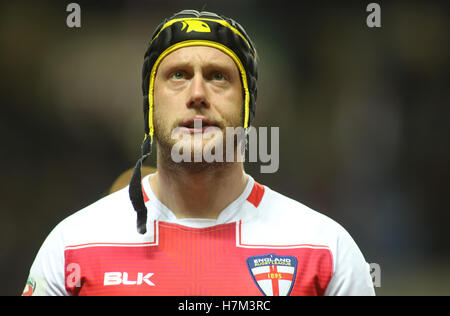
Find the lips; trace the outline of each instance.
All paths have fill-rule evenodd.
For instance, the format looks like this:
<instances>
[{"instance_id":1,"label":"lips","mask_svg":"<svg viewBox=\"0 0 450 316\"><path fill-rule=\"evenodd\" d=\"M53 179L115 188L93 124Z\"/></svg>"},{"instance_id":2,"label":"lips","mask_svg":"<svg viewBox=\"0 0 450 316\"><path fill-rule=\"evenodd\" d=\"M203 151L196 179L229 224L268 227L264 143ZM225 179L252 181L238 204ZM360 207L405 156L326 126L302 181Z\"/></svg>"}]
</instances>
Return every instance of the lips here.
<instances>
[{"instance_id":1,"label":"lips","mask_svg":"<svg viewBox=\"0 0 450 316\"><path fill-rule=\"evenodd\" d=\"M183 129L183 132L190 133L190 134L201 133L205 132L205 130L209 127L217 127L219 126L215 123L203 117L194 117L183 122L178 126Z\"/></svg>"}]
</instances>

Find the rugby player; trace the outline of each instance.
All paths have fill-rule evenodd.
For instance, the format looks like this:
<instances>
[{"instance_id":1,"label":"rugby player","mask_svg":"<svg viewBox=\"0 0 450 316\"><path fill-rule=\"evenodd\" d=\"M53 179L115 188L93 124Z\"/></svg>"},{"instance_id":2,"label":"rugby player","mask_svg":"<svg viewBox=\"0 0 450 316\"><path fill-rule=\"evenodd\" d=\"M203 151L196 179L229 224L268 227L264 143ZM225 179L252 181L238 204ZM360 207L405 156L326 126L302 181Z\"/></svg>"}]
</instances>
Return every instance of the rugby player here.
<instances>
[{"instance_id":1,"label":"rugby player","mask_svg":"<svg viewBox=\"0 0 450 316\"><path fill-rule=\"evenodd\" d=\"M354 240L343 227L328 217L263 185L245 172L243 163L238 161L212 161L188 159L173 161L174 147L180 145L192 158L208 146L218 149L226 143L226 127L249 129L256 112L257 82L257 55L254 45L242 26L232 19L211 12L184 10L163 21L156 29L145 55L142 76L144 103L145 133L141 157L137 163L129 186L105 197L68 217L56 226L44 242L31 268L24 295L209 295L245 296L262 295L274 296L297 295L375 295L368 264ZM157 146L157 171L141 178L141 169L153 146ZM221 132L202 138L198 147L190 141L211 129ZM236 156L240 148L235 145ZM172 136L176 129L178 138Z\"/></svg>"}]
</instances>

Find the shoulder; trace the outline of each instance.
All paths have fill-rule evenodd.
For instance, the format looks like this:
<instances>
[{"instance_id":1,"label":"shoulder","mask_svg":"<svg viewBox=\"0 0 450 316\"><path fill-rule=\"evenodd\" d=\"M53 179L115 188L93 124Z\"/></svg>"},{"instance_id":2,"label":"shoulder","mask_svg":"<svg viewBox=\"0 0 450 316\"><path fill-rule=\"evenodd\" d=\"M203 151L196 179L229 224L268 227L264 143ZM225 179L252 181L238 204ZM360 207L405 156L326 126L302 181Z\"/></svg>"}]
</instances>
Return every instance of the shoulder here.
<instances>
[{"instance_id":1,"label":"shoulder","mask_svg":"<svg viewBox=\"0 0 450 316\"><path fill-rule=\"evenodd\" d=\"M369 268L362 253L354 240L344 227L329 217L295 200L264 186L264 193L257 208L257 219L249 222L249 226L251 233L246 235L243 231L241 238L248 244L267 244L293 248L306 248L326 251L330 254L333 267L333 277L327 289L326 295L374 295ZM250 222L260 223L253 226Z\"/></svg>"},{"instance_id":2,"label":"shoulder","mask_svg":"<svg viewBox=\"0 0 450 316\"><path fill-rule=\"evenodd\" d=\"M271 223L283 230L293 230L303 235L307 238L314 238L320 240L330 240L335 239L339 236L347 233L343 226L328 216L298 201L284 195L266 186L264 186L264 193L258 208L258 216L265 219L266 223Z\"/></svg>"},{"instance_id":3,"label":"shoulder","mask_svg":"<svg viewBox=\"0 0 450 316\"><path fill-rule=\"evenodd\" d=\"M83 245L93 243L108 243L118 241L122 242L131 239L135 235L135 215L132 207L129 202L127 189L124 189L105 197L86 207L78 211L61 221L49 234L41 246L31 267L29 277L32 282L34 290L33 295L68 295L65 286L65 258L66 250L72 246ZM133 233L127 231L134 229ZM124 233L127 239L124 239Z\"/></svg>"},{"instance_id":4,"label":"shoulder","mask_svg":"<svg viewBox=\"0 0 450 316\"><path fill-rule=\"evenodd\" d=\"M336 263L336 258L342 256L351 249L358 249L358 247L352 238L343 226L331 218L295 200L277 192L264 185L264 191L257 207L253 207L253 212L250 210L247 214L254 214L242 220L239 238L246 245L271 245L275 247L309 247L325 249L331 254L334 263Z\"/></svg>"},{"instance_id":5,"label":"shoulder","mask_svg":"<svg viewBox=\"0 0 450 316\"><path fill-rule=\"evenodd\" d=\"M123 240L124 235L134 235L136 223L136 215L129 199L127 187L112 194L102 198L69 216L60 222L51 233L54 237L62 240L65 246L70 246L79 244L99 242L113 242Z\"/></svg>"}]
</instances>

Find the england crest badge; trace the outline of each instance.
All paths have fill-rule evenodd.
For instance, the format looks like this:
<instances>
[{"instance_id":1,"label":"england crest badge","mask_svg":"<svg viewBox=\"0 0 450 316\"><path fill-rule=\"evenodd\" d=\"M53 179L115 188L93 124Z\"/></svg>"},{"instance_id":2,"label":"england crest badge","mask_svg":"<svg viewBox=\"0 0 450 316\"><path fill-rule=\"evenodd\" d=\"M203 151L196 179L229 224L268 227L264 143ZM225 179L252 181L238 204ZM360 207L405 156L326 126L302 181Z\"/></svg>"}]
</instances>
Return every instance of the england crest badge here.
<instances>
[{"instance_id":1,"label":"england crest badge","mask_svg":"<svg viewBox=\"0 0 450 316\"><path fill-rule=\"evenodd\" d=\"M280 256L273 254L268 254L266 255L254 256L247 258L247 265L252 276L256 284L262 293L267 296L289 296L294 284L297 271L297 259L292 256Z\"/></svg>"}]
</instances>

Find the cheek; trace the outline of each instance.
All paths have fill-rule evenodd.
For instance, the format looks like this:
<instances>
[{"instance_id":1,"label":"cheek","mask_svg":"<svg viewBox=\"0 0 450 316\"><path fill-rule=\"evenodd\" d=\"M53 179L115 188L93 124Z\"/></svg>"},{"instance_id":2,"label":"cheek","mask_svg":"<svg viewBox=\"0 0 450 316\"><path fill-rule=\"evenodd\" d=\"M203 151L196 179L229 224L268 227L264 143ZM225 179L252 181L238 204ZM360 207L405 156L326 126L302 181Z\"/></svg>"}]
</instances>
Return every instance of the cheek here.
<instances>
[{"instance_id":1,"label":"cheek","mask_svg":"<svg viewBox=\"0 0 450 316\"><path fill-rule=\"evenodd\" d=\"M223 118L227 121L227 126L241 126L243 123L243 108L244 100L241 89L236 89L236 91L231 91L222 97L219 101L218 110Z\"/></svg>"},{"instance_id":2,"label":"cheek","mask_svg":"<svg viewBox=\"0 0 450 316\"><path fill-rule=\"evenodd\" d=\"M176 112L184 103L183 101L186 97L184 92L178 90L172 89L163 83L159 84L156 80L154 87L154 104L159 105L159 110L162 114L163 111L169 114L172 112Z\"/></svg>"},{"instance_id":3,"label":"cheek","mask_svg":"<svg viewBox=\"0 0 450 316\"><path fill-rule=\"evenodd\" d=\"M163 105L167 103L167 99L166 95L163 90L164 90L162 86L159 83L157 79L155 81L153 93L153 97L154 109L155 111L159 111L159 107L156 106L156 104L161 105Z\"/></svg>"},{"instance_id":4,"label":"cheek","mask_svg":"<svg viewBox=\"0 0 450 316\"><path fill-rule=\"evenodd\" d=\"M173 98L167 92L163 85L160 85L157 79L154 86L153 106L154 117L159 119L160 123L163 118L168 119L171 111L171 107L173 103Z\"/></svg>"},{"instance_id":5,"label":"cheek","mask_svg":"<svg viewBox=\"0 0 450 316\"><path fill-rule=\"evenodd\" d=\"M170 121L167 97L162 93L161 89L157 88L157 85L155 84L154 94L153 101L153 122L155 129L155 135L167 134L168 125Z\"/></svg>"}]
</instances>

